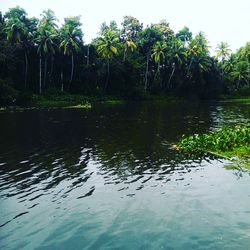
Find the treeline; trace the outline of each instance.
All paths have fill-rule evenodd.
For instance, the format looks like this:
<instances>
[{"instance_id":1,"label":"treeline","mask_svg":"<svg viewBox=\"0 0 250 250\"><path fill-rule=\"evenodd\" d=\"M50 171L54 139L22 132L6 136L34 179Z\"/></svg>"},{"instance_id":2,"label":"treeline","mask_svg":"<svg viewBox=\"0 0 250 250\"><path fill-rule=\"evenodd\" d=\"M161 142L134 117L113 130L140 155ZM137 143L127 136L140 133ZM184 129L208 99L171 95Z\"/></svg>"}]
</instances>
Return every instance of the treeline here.
<instances>
[{"instance_id":1,"label":"treeline","mask_svg":"<svg viewBox=\"0 0 250 250\"><path fill-rule=\"evenodd\" d=\"M201 96L206 96L249 89L250 81L250 41L236 52L232 54L227 43L222 42L217 46L217 56L210 56L208 41L202 32L194 36L187 26L175 33L171 28L168 22L164 21L146 27L136 18L129 16L125 16L120 29L115 21L102 24L98 36L89 44L84 44L80 16L65 18L61 28L57 24L57 18L52 10L43 11L40 18L29 18L25 10L19 7L9 9L5 14L0 12L0 102L5 103L15 102L18 97L33 93L37 94L66 92L87 95L117 95L128 98L139 98L146 93L155 94L175 93L181 95L195 94Z\"/></svg>"}]
</instances>

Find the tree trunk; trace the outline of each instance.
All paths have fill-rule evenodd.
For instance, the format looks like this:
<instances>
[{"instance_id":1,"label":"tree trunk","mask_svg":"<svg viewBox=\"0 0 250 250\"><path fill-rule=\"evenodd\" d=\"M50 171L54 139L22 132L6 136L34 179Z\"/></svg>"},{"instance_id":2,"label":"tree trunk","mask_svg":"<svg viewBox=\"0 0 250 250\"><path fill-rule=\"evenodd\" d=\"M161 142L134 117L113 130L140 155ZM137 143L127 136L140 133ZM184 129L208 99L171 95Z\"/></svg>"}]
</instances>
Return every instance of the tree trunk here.
<instances>
[{"instance_id":1,"label":"tree trunk","mask_svg":"<svg viewBox=\"0 0 250 250\"><path fill-rule=\"evenodd\" d=\"M89 46L88 44L87 51L87 67L89 64Z\"/></svg>"},{"instance_id":2,"label":"tree trunk","mask_svg":"<svg viewBox=\"0 0 250 250\"><path fill-rule=\"evenodd\" d=\"M193 58L192 58L189 65L188 70L186 77L188 77L190 72L190 70L193 60Z\"/></svg>"},{"instance_id":3,"label":"tree trunk","mask_svg":"<svg viewBox=\"0 0 250 250\"><path fill-rule=\"evenodd\" d=\"M68 89L70 89L71 84L73 79L74 65L74 56L72 52L71 59L71 73L69 85Z\"/></svg>"},{"instance_id":4,"label":"tree trunk","mask_svg":"<svg viewBox=\"0 0 250 250\"><path fill-rule=\"evenodd\" d=\"M237 83L236 87L238 91L239 90L240 82L240 77L238 77Z\"/></svg>"},{"instance_id":5,"label":"tree trunk","mask_svg":"<svg viewBox=\"0 0 250 250\"><path fill-rule=\"evenodd\" d=\"M26 51L25 54L25 78L24 87L26 91L27 86L27 82L28 68L28 59Z\"/></svg>"},{"instance_id":6,"label":"tree trunk","mask_svg":"<svg viewBox=\"0 0 250 250\"><path fill-rule=\"evenodd\" d=\"M43 87L45 90L46 86L46 82L47 70L47 56L45 56L44 63L45 61L44 66L44 78Z\"/></svg>"},{"instance_id":7,"label":"tree trunk","mask_svg":"<svg viewBox=\"0 0 250 250\"><path fill-rule=\"evenodd\" d=\"M158 63L157 66L157 70L155 74L154 80L156 80L156 78L158 75L159 73L160 75L160 63Z\"/></svg>"},{"instance_id":8,"label":"tree trunk","mask_svg":"<svg viewBox=\"0 0 250 250\"><path fill-rule=\"evenodd\" d=\"M161 76L160 73L160 63L158 63L157 66L157 70L154 77L154 83L157 79L158 74L160 76ZM160 87L159 85L160 89L162 87L162 83L160 78Z\"/></svg>"},{"instance_id":9,"label":"tree trunk","mask_svg":"<svg viewBox=\"0 0 250 250\"><path fill-rule=\"evenodd\" d=\"M126 60L126 49L124 49L123 62L127 61Z\"/></svg>"},{"instance_id":10,"label":"tree trunk","mask_svg":"<svg viewBox=\"0 0 250 250\"><path fill-rule=\"evenodd\" d=\"M107 63L107 76L105 86L104 91L105 93L109 82L110 70L110 62L108 58Z\"/></svg>"},{"instance_id":11,"label":"tree trunk","mask_svg":"<svg viewBox=\"0 0 250 250\"><path fill-rule=\"evenodd\" d=\"M149 60L149 51L147 54L146 70L145 74L145 78L144 91L146 92L147 91L148 79L148 74Z\"/></svg>"},{"instance_id":12,"label":"tree trunk","mask_svg":"<svg viewBox=\"0 0 250 250\"><path fill-rule=\"evenodd\" d=\"M54 63L54 57L55 56L51 55L51 63L50 76L50 82L52 82L52 78Z\"/></svg>"},{"instance_id":13,"label":"tree trunk","mask_svg":"<svg viewBox=\"0 0 250 250\"><path fill-rule=\"evenodd\" d=\"M172 78L175 71L175 64L173 64L173 69L168 82L168 86L170 89L170 83Z\"/></svg>"},{"instance_id":14,"label":"tree trunk","mask_svg":"<svg viewBox=\"0 0 250 250\"><path fill-rule=\"evenodd\" d=\"M42 92L42 72L41 74L42 68L42 58L41 53L40 51L39 58L39 93L41 96Z\"/></svg>"},{"instance_id":15,"label":"tree trunk","mask_svg":"<svg viewBox=\"0 0 250 250\"><path fill-rule=\"evenodd\" d=\"M62 93L64 90L63 77L63 69L61 69L61 89Z\"/></svg>"}]
</instances>

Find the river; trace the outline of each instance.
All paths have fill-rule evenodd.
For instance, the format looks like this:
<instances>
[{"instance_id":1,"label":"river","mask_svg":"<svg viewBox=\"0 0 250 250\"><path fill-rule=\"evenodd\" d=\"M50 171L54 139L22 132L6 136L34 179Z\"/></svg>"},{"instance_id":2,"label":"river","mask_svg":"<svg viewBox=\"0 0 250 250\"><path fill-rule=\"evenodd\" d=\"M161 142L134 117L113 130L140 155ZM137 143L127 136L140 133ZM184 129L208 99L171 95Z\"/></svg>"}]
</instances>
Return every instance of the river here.
<instances>
[{"instance_id":1,"label":"river","mask_svg":"<svg viewBox=\"0 0 250 250\"><path fill-rule=\"evenodd\" d=\"M171 148L183 134L204 133L226 125L244 123L250 120L250 104L209 102L182 102L170 103L157 102L131 103L116 105L96 105L90 110L72 109L56 109L1 111L0 116L0 250L13 249L75 249L186 249L250 249L250 173L228 170L224 166L229 162L206 155L189 158Z\"/></svg>"}]
</instances>

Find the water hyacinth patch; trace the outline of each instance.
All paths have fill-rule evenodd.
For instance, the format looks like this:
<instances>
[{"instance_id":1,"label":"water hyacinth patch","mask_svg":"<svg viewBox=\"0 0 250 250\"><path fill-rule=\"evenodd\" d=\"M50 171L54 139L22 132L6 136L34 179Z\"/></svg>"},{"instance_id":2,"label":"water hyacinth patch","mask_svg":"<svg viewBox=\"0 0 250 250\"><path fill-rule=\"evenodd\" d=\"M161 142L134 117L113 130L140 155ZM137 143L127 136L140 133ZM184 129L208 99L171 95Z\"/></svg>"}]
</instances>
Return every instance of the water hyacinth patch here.
<instances>
[{"instance_id":1,"label":"water hyacinth patch","mask_svg":"<svg viewBox=\"0 0 250 250\"><path fill-rule=\"evenodd\" d=\"M226 127L210 133L200 135L196 134L192 136L185 137L185 136L181 139L177 146L181 151L189 153L202 152L206 152L210 151L217 152L231 151L236 148L244 146L249 148L250 144L250 124L245 124L247 125L243 125L232 127Z\"/></svg>"}]
</instances>

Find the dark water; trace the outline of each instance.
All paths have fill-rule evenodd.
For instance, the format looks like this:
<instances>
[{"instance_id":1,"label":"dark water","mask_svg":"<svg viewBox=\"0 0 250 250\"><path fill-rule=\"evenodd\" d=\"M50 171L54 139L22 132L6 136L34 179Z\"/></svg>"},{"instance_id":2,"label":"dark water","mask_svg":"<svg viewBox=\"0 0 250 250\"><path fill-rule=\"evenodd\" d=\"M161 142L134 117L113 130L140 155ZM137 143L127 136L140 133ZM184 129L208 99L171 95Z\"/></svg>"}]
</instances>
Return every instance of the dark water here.
<instances>
[{"instance_id":1,"label":"dark water","mask_svg":"<svg viewBox=\"0 0 250 250\"><path fill-rule=\"evenodd\" d=\"M149 102L138 104L133 103L114 107L110 106L101 106L88 110L49 110L14 112L0 112L0 249L150 249L250 249L250 174L224 169L225 161L218 159L212 159L207 156L195 159L187 159L173 150L170 146L184 134L206 132L228 124L243 123L250 119L250 105L231 103L181 103L173 104Z\"/></svg>"}]
</instances>

